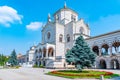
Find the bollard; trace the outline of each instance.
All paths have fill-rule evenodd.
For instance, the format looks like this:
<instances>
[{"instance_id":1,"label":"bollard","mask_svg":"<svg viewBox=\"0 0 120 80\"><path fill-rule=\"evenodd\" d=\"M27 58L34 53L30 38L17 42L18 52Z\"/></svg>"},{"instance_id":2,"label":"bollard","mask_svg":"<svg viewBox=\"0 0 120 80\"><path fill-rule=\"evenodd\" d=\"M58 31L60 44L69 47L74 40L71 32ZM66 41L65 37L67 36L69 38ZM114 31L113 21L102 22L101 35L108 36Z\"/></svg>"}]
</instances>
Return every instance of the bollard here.
<instances>
[{"instance_id":1,"label":"bollard","mask_svg":"<svg viewBox=\"0 0 120 80\"><path fill-rule=\"evenodd\" d=\"M100 80L104 80L104 76L102 74L100 77Z\"/></svg>"},{"instance_id":2,"label":"bollard","mask_svg":"<svg viewBox=\"0 0 120 80\"><path fill-rule=\"evenodd\" d=\"M45 72L44 68L43 71L44 72Z\"/></svg>"}]
</instances>

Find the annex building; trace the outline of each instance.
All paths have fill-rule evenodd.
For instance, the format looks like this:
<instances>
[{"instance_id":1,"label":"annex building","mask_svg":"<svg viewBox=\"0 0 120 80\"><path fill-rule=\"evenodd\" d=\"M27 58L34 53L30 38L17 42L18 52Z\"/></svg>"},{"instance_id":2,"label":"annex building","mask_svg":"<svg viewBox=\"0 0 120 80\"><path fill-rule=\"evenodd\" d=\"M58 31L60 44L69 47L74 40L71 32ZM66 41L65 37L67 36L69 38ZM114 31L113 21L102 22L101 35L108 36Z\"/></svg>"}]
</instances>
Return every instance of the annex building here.
<instances>
[{"instance_id":1,"label":"annex building","mask_svg":"<svg viewBox=\"0 0 120 80\"><path fill-rule=\"evenodd\" d=\"M65 60L65 55L67 51L67 50L71 49L74 44L75 41L78 36L82 35L91 48L97 55L97 56L94 68L95 67L96 68L105 68L103 69L110 68L119 69L120 67L120 30L104 34L92 37L90 35L90 30L89 25L85 23L83 19L78 19L78 13L75 11L67 7L65 3L64 7L55 12L53 17L54 19L51 18L50 14L48 14L48 18L47 22L44 27L43 25L42 32L42 42L41 42L36 46L32 46L27 52L27 61L28 63L33 65L35 64L39 66L42 65L46 67L47 68L64 68L70 66L69 64L68 66Z\"/></svg>"}]
</instances>

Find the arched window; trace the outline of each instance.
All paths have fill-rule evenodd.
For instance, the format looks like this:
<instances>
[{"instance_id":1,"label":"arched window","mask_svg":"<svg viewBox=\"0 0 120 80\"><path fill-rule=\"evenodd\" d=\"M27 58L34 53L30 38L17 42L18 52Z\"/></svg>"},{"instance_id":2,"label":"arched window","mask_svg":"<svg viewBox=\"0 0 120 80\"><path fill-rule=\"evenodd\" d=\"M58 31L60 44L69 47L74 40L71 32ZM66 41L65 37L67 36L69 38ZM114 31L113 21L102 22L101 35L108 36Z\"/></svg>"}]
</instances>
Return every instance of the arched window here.
<instances>
[{"instance_id":1,"label":"arched window","mask_svg":"<svg viewBox=\"0 0 120 80\"><path fill-rule=\"evenodd\" d=\"M70 36L71 35L67 34L67 42L70 42Z\"/></svg>"},{"instance_id":2,"label":"arched window","mask_svg":"<svg viewBox=\"0 0 120 80\"><path fill-rule=\"evenodd\" d=\"M61 33L59 37L59 42L62 42L63 38L63 35Z\"/></svg>"},{"instance_id":3,"label":"arched window","mask_svg":"<svg viewBox=\"0 0 120 80\"><path fill-rule=\"evenodd\" d=\"M38 53L38 50L36 50L35 53Z\"/></svg>"},{"instance_id":4,"label":"arched window","mask_svg":"<svg viewBox=\"0 0 120 80\"><path fill-rule=\"evenodd\" d=\"M95 46L92 48L93 52L95 52L98 56L99 54L99 47L97 46Z\"/></svg>"},{"instance_id":5,"label":"arched window","mask_svg":"<svg viewBox=\"0 0 120 80\"><path fill-rule=\"evenodd\" d=\"M47 39L50 39L51 35L49 31L47 34Z\"/></svg>"},{"instance_id":6,"label":"arched window","mask_svg":"<svg viewBox=\"0 0 120 80\"><path fill-rule=\"evenodd\" d=\"M82 27L80 27L80 34L84 34L84 28Z\"/></svg>"},{"instance_id":7,"label":"arched window","mask_svg":"<svg viewBox=\"0 0 120 80\"><path fill-rule=\"evenodd\" d=\"M107 44L103 44L101 48L102 48L102 55L108 55L109 47L109 45Z\"/></svg>"},{"instance_id":8,"label":"arched window","mask_svg":"<svg viewBox=\"0 0 120 80\"><path fill-rule=\"evenodd\" d=\"M39 53L42 53L41 47L39 50Z\"/></svg>"},{"instance_id":9,"label":"arched window","mask_svg":"<svg viewBox=\"0 0 120 80\"><path fill-rule=\"evenodd\" d=\"M112 44L113 50L112 49L113 53L117 54L118 53L120 52L120 42L116 42L116 41Z\"/></svg>"}]
</instances>

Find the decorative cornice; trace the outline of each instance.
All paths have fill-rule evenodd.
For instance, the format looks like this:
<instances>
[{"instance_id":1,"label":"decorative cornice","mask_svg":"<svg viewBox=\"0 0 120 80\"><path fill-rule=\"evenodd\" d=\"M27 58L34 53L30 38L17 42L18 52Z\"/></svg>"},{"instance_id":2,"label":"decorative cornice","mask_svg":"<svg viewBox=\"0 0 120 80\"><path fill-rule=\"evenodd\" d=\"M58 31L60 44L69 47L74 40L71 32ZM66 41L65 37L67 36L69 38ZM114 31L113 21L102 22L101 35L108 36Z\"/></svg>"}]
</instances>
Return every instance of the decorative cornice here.
<instances>
[{"instance_id":1,"label":"decorative cornice","mask_svg":"<svg viewBox=\"0 0 120 80\"><path fill-rule=\"evenodd\" d=\"M118 31L115 31L103 34L96 36L85 39L88 40L100 37L105 36L116 33L120 32L120 30L116 30Z\"/></svg>"}]
</instances>

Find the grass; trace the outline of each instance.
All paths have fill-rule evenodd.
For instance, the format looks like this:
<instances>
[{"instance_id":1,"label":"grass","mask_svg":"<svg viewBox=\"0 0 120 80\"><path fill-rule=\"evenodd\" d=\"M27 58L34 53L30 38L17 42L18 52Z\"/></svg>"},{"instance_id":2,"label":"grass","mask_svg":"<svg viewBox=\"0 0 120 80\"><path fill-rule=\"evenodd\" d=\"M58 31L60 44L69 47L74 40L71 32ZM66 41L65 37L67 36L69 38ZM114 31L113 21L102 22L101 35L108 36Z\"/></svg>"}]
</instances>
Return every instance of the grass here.
<instances>
[{"instance_id":1,"label":"grass","mask_svg":"<svg viewBox=\"0 0 120 80\"><path fill-rule=\"evenodd\" d=\"M42 65L39 66L35 65L34 64L33 68L44 68L44 66Z\"/></svg>"},{"instance_id":2,"label":"grass","mask_svg":"<svg viewBox=\"0 0 120 80\"><path fill-rule=\"evenodd\" d=\"M74 79L75 78L96 78L96 79L100 78L101 75L104 75L104 78L109 78L118 77L119 75L118 74L114 74L110 72L100 71L86 70L82 70L84 71L80 72L76 70L61 70L57 71L53 71L46 74L50 75L57 76L61 77Z\"/></svg>"}]
</instances>

